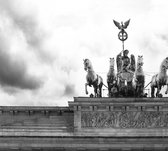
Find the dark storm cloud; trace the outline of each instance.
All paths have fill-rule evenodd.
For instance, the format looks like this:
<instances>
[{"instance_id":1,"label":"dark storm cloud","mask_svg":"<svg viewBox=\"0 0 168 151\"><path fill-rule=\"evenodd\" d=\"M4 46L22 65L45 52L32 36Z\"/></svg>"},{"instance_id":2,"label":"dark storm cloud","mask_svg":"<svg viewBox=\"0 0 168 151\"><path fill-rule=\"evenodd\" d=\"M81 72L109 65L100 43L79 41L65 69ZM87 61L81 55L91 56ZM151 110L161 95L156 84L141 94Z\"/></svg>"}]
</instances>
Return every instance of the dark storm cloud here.
<instances>
[{"instance_id":1,"label":"dark storm cloud","mask_svg":"<svg viewBox=\"0 0 168 151\"><path fill-rule=\"evenodd\" d=\"M41 83L42 82L35 77L27 73L27 67L23 60L16 55L12 56L12 54L10 54L10 49L12 48L12 44L10 41L10 37L9 33L7 33L0 28L1 32L0 37L0 83L5 91L10 93L11 92L16 92L17 89L36 89L40 87ZM6 26L8 27L10 32L10 27L14 27L14 29L18 30L18 28L21 30L27 35L27 33L32 33L32 38L28 37L26 37L27 41L29 40L29 43L32 45L36 43L38 44L38 38L35 38L34 34L36 34L36 32L32 30L35 26L35 22L29 18L24 18L18 17L13 9L11 1L8 0L4 1L0 0L0 13L5 14L5 16L8 21L10 20L10 26ZM5 26L5 23L2 23L1 27ZM26 19L25 20L25 21L22 20ZM22 16L21 12L20 13Z\"/></svg>"},{"instance_id":2,"label":"dark storm cloud","mask_svg":"<svg viewBox=\"0 0 168 151\"><path fill-rule=\"evenodd\" d=\"M42 63L45 62L50 62L55 61L52 56L48 53L47 52L45 47L44 46L45 41L47 40L45 36L46 36L44 31L39 26L38 17L35 11L29 11L21 9L20 4L21 6L22 2L23 1L14 0L16 1L10 0L0 0L0 12L3 11L5 12L5 16L8 17L11 22L13 28L22 33L26 41L26 43L30 48L32 47L36 55L41 59ZM14 93L18 91L18 87L20 89L36 89L40 87L42 83L36 77L27 74L27 68L25 63L19 59L17 59L13 60L11 55L3 52L8 52L7 48L6 48L1 45L0 46L0 84L4 86L2 87L6 92L10 93ZM71 84L65 84L68 82L65 82L64 87L63 96L72 96L76 94L75 89L75 85ZM71 71L74 68L70 66L70 63L64 63L64 65L62 65L62 61L61 60L58 64L58 65L64 73L70 76ZM17 8L16 4L17 4L21 3L18 5L19 9ZM30 51L32 50L31 48Z\"/></svg>"},{"instance_id":3,"label":"dark storm cloud","mask_svg":"<svg viewBox=\"0 0 168 151\"><path fill-rule=\"evenodd\" d=\"M20 10L18 11L16 4L21 5L22 5L23 2L19 1L15 0L17 1L5 0L6 1L0 0L0 8L7 13L8 17L13 21L13 26L17 29L19 29L23 33L27 43L30 47L33 47L35 51L34 51L39 57L42 61L49 62L53 61L53 57L47 53L47 52L43 46L42 46L44 42L46 34L39 28L37 18L37 14L35 14L35 12L28 11L22 12L25 10Z\"/></svg>"},{"instance_id":4,"label":"dark storm cloud","mask_svg":"<svg viewBox=\"0 0 168 151\"><path fill-rule=\"evenodd\" d=\"M15 88L26 89L36 89L40 87L41 83L38 79L32 76L27 74L26 71L26 66L22 61L16 60L11 59L11 58L3 49L1 43L0 45L0 84L3 86L7 86Z\"/></svg>"}]
</instances>

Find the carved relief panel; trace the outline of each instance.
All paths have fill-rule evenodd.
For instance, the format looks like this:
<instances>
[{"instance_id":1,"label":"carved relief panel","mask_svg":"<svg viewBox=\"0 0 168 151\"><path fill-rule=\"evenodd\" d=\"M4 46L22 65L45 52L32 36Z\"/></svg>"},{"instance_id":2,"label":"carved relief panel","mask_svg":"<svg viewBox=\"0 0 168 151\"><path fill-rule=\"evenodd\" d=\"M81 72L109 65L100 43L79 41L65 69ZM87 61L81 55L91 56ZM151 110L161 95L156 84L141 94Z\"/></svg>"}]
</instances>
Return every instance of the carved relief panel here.
<instances>
[{"instance_id":1,"label":"carved relief panel","mask_svg":"<svg viewBox=\"0 0 168 151\"><path fill-rule=\"evenodd\" d=\"M158 111L114 111L89 111L82 111L81 114L81 127L84 128L127 128L168 128L168 112Z\"/></svg>"}]
</instances>

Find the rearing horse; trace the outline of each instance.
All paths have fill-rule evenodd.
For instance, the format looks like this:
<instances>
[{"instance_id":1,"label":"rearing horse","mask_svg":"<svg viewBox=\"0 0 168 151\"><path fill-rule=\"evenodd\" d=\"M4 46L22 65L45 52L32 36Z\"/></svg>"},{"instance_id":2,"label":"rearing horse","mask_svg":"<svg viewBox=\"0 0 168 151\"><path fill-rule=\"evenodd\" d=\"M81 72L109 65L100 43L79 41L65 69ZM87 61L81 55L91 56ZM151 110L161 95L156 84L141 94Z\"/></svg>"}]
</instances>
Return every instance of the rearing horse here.
<instances>
[{"instance_id":1,"label":"rearing horse","mask_svg":"<svg viewBox=\"0 0 168 151\"><path fill-rule=\"evenodd\" d=\"M153 76L151 82L151 97L154 97L155 88L157 88L156 98L157 97L159 97L159 94L161 90L162 86L167 85L167 89L165 93L167 93L168 91L168 77L166 73L168 68L168 57L166 57L162 62L160 66L160 70L159 73Z\"/></svg>"},{"instance_id":2,"label":"rearing horse","mask_svg":"<svg viewBox=\"0 0 168 151\"><path fill-rule=\"evenodd\" d=\"M90 87L93 86L95 95L95 97L102 97L102 92L103 80L101 76L97 75L93 69L91 61L89 59L85 59L83 60L84 62L84 70L88 71L87 72L86 79L87 83L85 83L85 90L86 94L88 94L87 87L88 84Z\"/></svg>"}]
</instances>

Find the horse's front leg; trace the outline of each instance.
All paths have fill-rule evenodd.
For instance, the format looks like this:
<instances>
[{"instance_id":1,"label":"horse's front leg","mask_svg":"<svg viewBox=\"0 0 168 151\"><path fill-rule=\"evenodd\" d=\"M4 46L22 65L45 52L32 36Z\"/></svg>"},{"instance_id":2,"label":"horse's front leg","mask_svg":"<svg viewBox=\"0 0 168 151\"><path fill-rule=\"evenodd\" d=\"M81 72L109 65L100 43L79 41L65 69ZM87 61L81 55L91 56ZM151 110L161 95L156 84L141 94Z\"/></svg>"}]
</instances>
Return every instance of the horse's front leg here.
<instances>
[{"instance_id":1,"label":"horse's front leg","mask_svg":"<svg viewBox=\"0 0 168 151\"><path fill-rule=\"evenodd\" d=\"M155 93L154 95L155 91L155 87L153 86L151 86L151 97L153 97L154 99L155 95Z\"/></svg>"},{"instance_id":2,"label":"horse's front leg","mask_svg":"<svg viewBox=\"0 0 168 151\"><path fill-rule=\"evenodd\" d=\"M161 86L159 84L157 87L157 91L156 95L158 98L161 90Z\"/></svg>"},{"instance_id":3,"label":"horse's front leg","mask_svg":"<svg viewBox=\"0 0 168 151\"><path fill-rule=\"evenodd\" d=\"M87 87L88 83L85 83L85 93L88 94L88 92Z\"/></svg>"},{"instance_id":4,"label":"horse's front leg","mask_svg":"<svg viewBox=\"0 0 168 151\"><path fill-rule=\"evenodd\" d=\"M94 91L95 97L98 97L98 87L96 86L94 86Z\"/></svg>"},{"instance_id":5,"label":"horse's front leg","mask_svg":"<svg viewBox=\"0 0 168 151\"><path fill-rule=\"evenodd\" d=\"M102 97L102 86L99 86L99 97Z\"/></svg>"},{"instance_id":6,"label":"horse's front leg","mask_svg":"<svg viewBox=\"0 0 168 151\"><path fill-rule=\"evenodd\" d=\"M167 87L165 93L166 94L168 94L168 84L166 85Z\"/></svg>"},{"instance_id":7,"label":"horse's front leg","mask_svg":"<svg viewBox=\"0 0 168 151\"><path fill-rule=\"evenodd\" d=\"M167 78L166 84L167 88L166 89L165 94L168 94L168 80Z\"/></svg>"}]
</instances>

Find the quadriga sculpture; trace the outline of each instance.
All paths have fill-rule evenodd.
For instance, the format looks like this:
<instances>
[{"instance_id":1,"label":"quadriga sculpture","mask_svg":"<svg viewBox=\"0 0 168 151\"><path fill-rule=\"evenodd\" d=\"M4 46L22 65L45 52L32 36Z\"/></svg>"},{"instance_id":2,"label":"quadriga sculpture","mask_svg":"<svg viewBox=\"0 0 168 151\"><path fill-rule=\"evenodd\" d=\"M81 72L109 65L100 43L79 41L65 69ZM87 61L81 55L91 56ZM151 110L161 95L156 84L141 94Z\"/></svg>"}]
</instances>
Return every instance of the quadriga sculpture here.
<instances>
[{"instance_id":1,"label":"quadriga sculpture","mask_svg":"<svg viewBox=\"0 0 168 151\"><path fill-rule=\"evenodd\" d=\"M107 74L107 78L108 90L108 96L111 97L117 97L118 95L118 91L117 78L115 73L114 66L115 59L114 58L110 58L110 65L109 70Z\"/></svg>"},{"instance_id":2,"label":"quadriga sculpture","mask_svg":"<svg viewBox=\"0 0 168 151\"><path fill-rule=\"evenodd\" d=\"M102 97L102 92L103 80L101 76L97 75L93 69L93 67L91 61L89 59L85 59L83 60L84 62L84 70L88 71L87 72L86 79L87 83L85 83L85 90L86 94L88 94L87 85L91 86L89 87L93 86L95 95L93 96L96 97Z\"/></svg>"},{"instance_id":3,"label":"quadriga sculpture","mask_svg":"<svg viewBox=\"0 0 168 151\"><path fill-rule=\"evenodd\" d=\"M168 77L166 73L168 68L168 57L166 57L162 62L160 66L160 70L159 73L153 76L151 82L151 97L155 97L155 88L157 88L156 97L160 97L161 95L160 93L162 86L167 85L167 89L165 93L167 94L168 92Z\"/></svg>"},{"instance_id":4,"label":"quadriga sculpture","mask_svg":"<svg viewBox=\"0 0 168 151\"><path fill-rule=\"evenodd\" d=\"M143 56L138 56L136 69L135 76L135 93L137 97L143 97L144 95L144 90L145 78L143 70Z\"/></svg>"}]
</instances>

